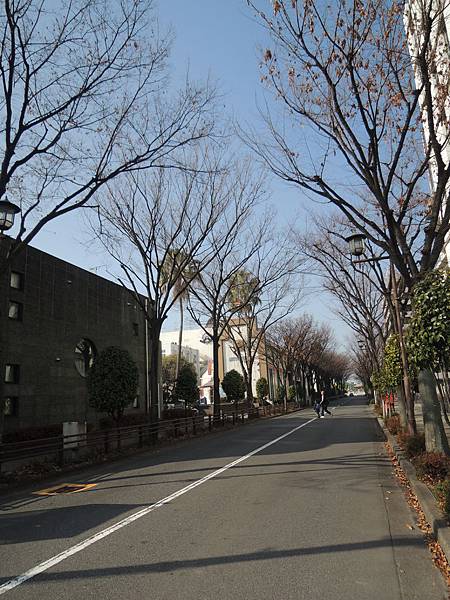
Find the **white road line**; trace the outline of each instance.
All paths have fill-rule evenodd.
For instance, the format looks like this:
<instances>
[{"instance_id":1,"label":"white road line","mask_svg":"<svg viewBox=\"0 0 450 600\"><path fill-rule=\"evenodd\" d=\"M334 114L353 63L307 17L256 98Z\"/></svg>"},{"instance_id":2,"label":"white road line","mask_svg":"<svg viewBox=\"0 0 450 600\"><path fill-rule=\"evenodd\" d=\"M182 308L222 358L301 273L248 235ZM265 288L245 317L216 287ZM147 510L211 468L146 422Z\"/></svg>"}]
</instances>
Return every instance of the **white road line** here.
<instances>
[{"instance_id":1,"label":"white road line","mask_svg":"<svg viewBox=\"0 0 450 600\"><path fill-rule=\"evenodd\" d=\"M153 504L140 510L107 528L82 541L68 549L41 563L22 574L8 581L0 586L0 595L4 594L8 591L20 585L52 567L73 555L83 550L91 545L150 513L160 507L171 502L177 498L223 473L224 472L299 430L315 420L316 422L316 416L308 421L245 455L229 463L223 467L196 481Z\"/></svg>"}]
</instances>

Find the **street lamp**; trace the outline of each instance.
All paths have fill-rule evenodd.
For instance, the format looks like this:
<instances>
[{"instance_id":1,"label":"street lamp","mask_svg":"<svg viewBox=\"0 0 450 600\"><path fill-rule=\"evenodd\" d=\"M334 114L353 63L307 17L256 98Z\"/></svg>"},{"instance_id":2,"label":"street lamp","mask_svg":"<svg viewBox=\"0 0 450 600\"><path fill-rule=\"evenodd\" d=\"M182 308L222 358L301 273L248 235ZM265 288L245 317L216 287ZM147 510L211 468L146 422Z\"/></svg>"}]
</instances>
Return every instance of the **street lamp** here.
<instances>
[{"instance_id":1,"label":"street lamp","mask_svg":"<svg viewBox=\"0 0 450 600\"><path fill-rule=\"evenodd\" d=\"M398 295L397 283L394 265L389 256L377 256L379 257L366 258L353 261L354 263L377 262L384 260L389 260L390 268L390 277L392 288L392 302L394 310L393 321L398 334L403 374L403 388L407 409L409 413L408 418L412 416L414 408L412 398L410 380L408 370L408 362L403 331L403 327L399 304ZM365 251L365 235L356 233L345 238L349 245L349 250L352 256L360 257Z\"/></svg>"},{"instance_id":2,"label":"street lamp","mask_svg":"<svg viewBox=\"0 0 450 600\"><path fill-rule=\"evenodd\" d=\"M355 233L344 239L348 242L351 255L356 256L360 256L364 254L365 250L365 236L360 233Z\"/></svg>"},{"instance_id":3,"label":"street lamp","mask_svg":"<svg viewBox=\"0 0 450 600\"><path fill-rule=\"evenodd\" d=\"M8 230L12 227L14 223L15 215L20 212L20 208L16 205L12 203L7 200L0 200L0 232Z\"/></svg>"}]
</instances>

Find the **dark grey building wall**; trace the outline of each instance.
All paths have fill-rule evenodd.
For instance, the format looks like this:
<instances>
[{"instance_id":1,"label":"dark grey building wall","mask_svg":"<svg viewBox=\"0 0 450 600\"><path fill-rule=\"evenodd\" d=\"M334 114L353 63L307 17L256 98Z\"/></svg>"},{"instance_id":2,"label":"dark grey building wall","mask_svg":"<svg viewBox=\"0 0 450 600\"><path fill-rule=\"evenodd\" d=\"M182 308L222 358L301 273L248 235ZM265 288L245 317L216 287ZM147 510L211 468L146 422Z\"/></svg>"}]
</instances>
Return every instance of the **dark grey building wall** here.
<instances>
[{"instance_id":1,"label":"dark grey building wall","mask_svg":"<svg viewBox=\"0 0 450 600\"><path fill-rule=\"evenodd\" d=\"M67 421L96 421L96 414L87 406L86 381L78 372L75 366L75 347L82 338L92 341L98 353L112 344L128 350L139 368L139 408L129 409L133 412L144 412L145 406L145 322L142 312L129 292L119 285L28 246L25 251L16 259L11 270L23 274L23 290L17 290L10 287L10 277L3 278L0 296L22 304L22 320L12 320L2 309L0 325L6 337L5 362L20 365L20 378L18 383L5 383L3 387L4 395L18 398L15 415L5 417L5 432L31 427L55 424Z\"/></svg>"}]
</instances>

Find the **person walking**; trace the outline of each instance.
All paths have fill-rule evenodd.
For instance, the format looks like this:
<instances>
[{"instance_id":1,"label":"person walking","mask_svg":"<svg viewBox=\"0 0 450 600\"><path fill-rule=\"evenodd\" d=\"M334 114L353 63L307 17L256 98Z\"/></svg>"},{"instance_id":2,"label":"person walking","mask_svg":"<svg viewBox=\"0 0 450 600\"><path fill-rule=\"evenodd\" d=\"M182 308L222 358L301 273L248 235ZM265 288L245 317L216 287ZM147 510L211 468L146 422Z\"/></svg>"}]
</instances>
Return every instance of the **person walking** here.
<instances>
[{"instance_id":1,"label":"person walking","mask_svg":"<svg viewBox=\"0 0 450 600\"><path fill-rule=\"evenodd\" d=\"M314 409L317 414L317 418L321 418L320 411L321 413L321 402L317 399L314 404Z\"/></svg>"},{"instance_id":2,"label":"person walking","mask_svg":"<svg viewBox=\"0 0 450 600\"><path fill-rule=\"evenodd\" d=\"M327 398L324 390L321 390L321 397L320 404L321 412L320 416L322 417L326 416L324 414L325 412L330 415L332 416L332 414L328 409L329 402Z\"/></svg>"}]
</instances>

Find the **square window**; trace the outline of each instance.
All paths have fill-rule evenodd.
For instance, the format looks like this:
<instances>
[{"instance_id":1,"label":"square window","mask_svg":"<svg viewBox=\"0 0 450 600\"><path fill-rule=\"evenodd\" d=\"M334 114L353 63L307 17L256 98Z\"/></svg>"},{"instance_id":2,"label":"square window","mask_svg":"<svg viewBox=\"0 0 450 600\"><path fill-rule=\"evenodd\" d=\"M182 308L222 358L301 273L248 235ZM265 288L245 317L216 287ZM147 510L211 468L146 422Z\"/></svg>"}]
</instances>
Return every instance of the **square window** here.
<instances>
[{"instance_id":1,"label":"square window","mask_svg":"<svg viewBox=\"0 0 450 600\"><path fill-rule=\"evenodd\" d=\"M18 272L12 271L10 277L10 287L17 290L23 290L23 274Z\"/></svg>"},{"instance_id":2,"label":"square window","mask_svg":"<svg viewBox=\"0 0 450 600\"><path fill-rule=\"evenodd\" d=\"M17 320L20 321L22 320L23 310L23 306L20 302L10 301L9 304L8 317L13 320Z\"/></svg>"},{"instance_id":3,"label":"square window","mask_svg":"<svg viewBox=\"0 0 450 600\"><path fill-rule=\"evenodd\" d=\"M5 383L11 383L15 384L19 383L20 375L20 365L16 364L6 364L5 367L5 380L4 378Z\"/></svg>"},{"instance_id":4,"label":"square window","mask_svg":"<svg viewBox=\"0 0 450 600\"><path fill-rule=\"evenodd\" d=\"M17 415L18 399L17 397L7 397L5 398L4 407L4 416L7 417L12 417Z\"/></svg>"}]
</instances>

